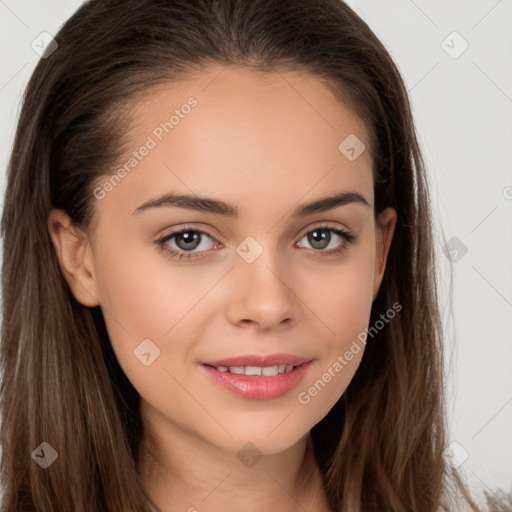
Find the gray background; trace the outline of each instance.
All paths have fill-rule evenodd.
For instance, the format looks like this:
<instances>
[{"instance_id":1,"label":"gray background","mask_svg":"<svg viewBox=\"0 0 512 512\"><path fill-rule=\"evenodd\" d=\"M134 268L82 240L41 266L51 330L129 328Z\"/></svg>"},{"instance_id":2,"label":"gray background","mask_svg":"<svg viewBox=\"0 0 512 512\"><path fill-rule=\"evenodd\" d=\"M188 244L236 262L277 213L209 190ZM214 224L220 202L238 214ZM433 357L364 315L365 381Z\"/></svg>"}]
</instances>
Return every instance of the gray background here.
<instances>
[{"instance_id":1,"label":"gray background","mask_svg":"<svg viewBox=\"0 0 512 512\"><path fill-rule=\"evenodd\" d=\"M450 463L459 466L480 502L482 489L512 491L512 187L512 0L392 0L348 0L349 4L370 26L382 40L397 64L408 86L424 156L431 175L433 206L437 217L438 249L441 266L441 298L447 338L446 358L450 371L448 384L452 447L446 454ZM30 45L44 30L52 35L82 2L77 0L0 0L0 155L2 202L5 189L5 170L11 148L22 92L39 57ZM450 292L453 298L450 312Z\"/></svg>"}]
</instances>

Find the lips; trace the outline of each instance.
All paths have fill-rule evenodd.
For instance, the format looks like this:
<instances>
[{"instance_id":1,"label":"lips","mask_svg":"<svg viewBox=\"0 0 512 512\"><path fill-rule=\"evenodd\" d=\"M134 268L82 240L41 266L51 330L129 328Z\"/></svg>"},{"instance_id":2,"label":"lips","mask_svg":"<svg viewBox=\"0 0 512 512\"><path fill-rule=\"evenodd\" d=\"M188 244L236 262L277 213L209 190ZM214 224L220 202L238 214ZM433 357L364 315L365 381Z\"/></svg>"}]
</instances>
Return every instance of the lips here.
<instances>
[{"instance_id":1,"label":"lips","mask_svg":"<svg viewBox=\"0 0 512 512\"><path fill-rule=\"evenodd\" d=\"M283 353L267 354L268 355L256 354L241 355L228 358L202 362L202 364L215 367L238 367L242 366L267 367L285 365L299 366L312 360L312 358L304 357Z\"/></svg>"},{"instance_id":2,"label":"lips","mask_svg":"<svg viewBox=\"0 0 512 512\"><path fill-rule=\"evenodd\" d=\"M283 353L275 353L273 354L246 354L222 359L206 361L201 364L202 371L217 385L230 392L246 398L262 400L276 398L290 391L298 385L307 373L312 362L312 358Z\"/></svg>"}]
</instances>

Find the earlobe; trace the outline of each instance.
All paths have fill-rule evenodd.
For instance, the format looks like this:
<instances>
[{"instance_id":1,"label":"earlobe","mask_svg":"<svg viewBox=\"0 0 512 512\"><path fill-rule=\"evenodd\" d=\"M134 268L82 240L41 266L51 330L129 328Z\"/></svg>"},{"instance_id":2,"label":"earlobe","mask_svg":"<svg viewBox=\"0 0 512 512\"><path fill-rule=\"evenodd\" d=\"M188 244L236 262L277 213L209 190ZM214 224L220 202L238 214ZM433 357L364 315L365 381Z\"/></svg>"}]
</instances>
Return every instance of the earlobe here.
<instances>
[{"instance_id":1,"label":"earlobe","mask_svg":"<svg viewBox=\"0 0 512 512\"><path fill-rule=\"evenodd\" d=\"M86 234L73 224L67 213L60 209L52 209L48 218L48 228L62 272L75 298L82 304L88 307L95 307L99 304L93 256L89 240Z\"/></svg>"},{"instance_id":2,"label":"earlobe","mask_svg":"<svg viewBox=\"0 0 512 512\"><path fill-rule=\"evenodd\" d=\"M373 300L377 297L384 274L388 255L391 245L397 220L397 214L395 209L389 207L382 211L379 216L376 228L376 255L375 262Z\"/></svg>"}]
</instances>

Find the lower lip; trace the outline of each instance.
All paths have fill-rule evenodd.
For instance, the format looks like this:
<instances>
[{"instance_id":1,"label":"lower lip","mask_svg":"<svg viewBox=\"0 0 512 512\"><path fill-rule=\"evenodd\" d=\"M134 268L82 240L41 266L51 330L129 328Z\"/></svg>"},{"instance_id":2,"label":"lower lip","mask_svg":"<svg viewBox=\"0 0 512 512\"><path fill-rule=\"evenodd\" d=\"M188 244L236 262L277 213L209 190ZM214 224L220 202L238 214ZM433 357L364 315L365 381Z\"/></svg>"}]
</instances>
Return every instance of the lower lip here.
<instances>
[{"instance_id":1,"label":"lower lip","mask_svg":"<svg viewBox=\"0 0 512 512\"><path fill-rule=\"evenodd\" d=\"M249 376L220 371L211 366L203 365L201 366L210 378L221 387L238 395L246 398L257 399L272 399L280 396L295 388L304 377L312 361L310 361L296 367L292 370L286 373L271 377L263 376Z\"/></svg>"}]
</instances>

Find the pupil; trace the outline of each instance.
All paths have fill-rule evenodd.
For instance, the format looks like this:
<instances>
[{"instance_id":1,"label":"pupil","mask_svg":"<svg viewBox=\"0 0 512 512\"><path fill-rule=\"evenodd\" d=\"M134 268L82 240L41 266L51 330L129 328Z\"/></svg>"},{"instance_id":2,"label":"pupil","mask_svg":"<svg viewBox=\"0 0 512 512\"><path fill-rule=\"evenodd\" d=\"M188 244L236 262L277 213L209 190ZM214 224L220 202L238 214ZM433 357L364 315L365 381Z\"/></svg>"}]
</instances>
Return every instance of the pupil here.
<instances>
[{"instance_id":1,"label":"pupil","mask_svg":"<svg viewBox=\"0 0 512 512\"><path fill-rule=\"evenodd\" d=\"M320 249L324 248L328 246L330 240L330 236L331 236L329 231L324 229L317 229L313 231L308 236L308 240L314 248ZM319 242L320 246L316 246Z\"/></svg>"},{"instance_id":2,"label":"pupil","mask_svg":"<svg viewBox=\"0 0 512 512\"><path fill-rule=\"evenodd\" d=\"M180 249L195 249L199 244L200 235L198 233L185 231L176 235L176 242ZM184 244L180 244L179 241L184 241Z\"/></svg>"}]
</instances>

